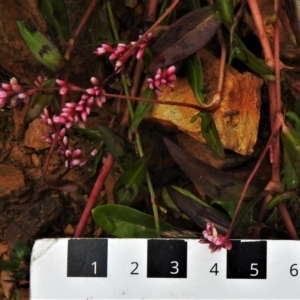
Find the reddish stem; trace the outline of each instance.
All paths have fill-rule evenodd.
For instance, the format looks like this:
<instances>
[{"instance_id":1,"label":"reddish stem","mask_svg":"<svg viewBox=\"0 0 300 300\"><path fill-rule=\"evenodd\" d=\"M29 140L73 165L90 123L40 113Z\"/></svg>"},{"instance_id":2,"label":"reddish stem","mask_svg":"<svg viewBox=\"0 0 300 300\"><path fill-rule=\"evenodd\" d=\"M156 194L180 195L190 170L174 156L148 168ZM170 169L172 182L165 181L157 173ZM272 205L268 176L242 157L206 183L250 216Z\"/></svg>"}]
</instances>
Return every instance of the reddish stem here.
<instances>
[{"instance_id":1,"label":"reddish stem","mask_svg":"<svg viewBox=\"0 0 300 300\"><path fill-rule=\"evenodd\" d=\"M91 211L94 207L98 196L104 184L104 182L108 175L114 162L114 160L111 154L108 154L95 183L82 215L75 232L74 237L78 237L82 236L84 230L88 220Z\"/></svg>"}]
</instances>

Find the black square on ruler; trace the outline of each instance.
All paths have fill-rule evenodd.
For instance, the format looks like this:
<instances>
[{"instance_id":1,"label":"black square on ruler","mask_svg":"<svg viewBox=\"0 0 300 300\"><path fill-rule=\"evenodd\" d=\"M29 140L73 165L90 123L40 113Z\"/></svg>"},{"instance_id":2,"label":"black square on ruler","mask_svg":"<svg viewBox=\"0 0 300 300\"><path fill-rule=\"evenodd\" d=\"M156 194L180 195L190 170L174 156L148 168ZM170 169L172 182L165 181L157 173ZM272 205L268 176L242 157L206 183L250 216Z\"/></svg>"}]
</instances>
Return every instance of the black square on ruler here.
<instances>
[{"instance_id":1,"label":"black square on ruler","mask_svg":"<svg viewBox=\"0 0 300 300\"><path fill-rule=\"evenodd\" d=\"M67 274L68 277L107 277L107 239L70 239L68 242Z\"/></svg>"},{"instance_id":2,"label":"black square on ruler","mask_svg":"<svg viewBox=\"0 0 300 300\"><path fill-rule=\"evenodd\" d=\"M265 241L246 242L236 241L232 241L232 249L227 251L227 279L267 279L267 242Z\"/></svg>"},{"instance_id":3,"label":"black square on ruler","mask_svg":"<svg viewBox=\"0 0 300 300\"><path fill-rule=\"evenodd\" d=\"M154 239L152 240L148 240L147 261L147 278L187 278L187 242L183 240L166 240Z\"/></svg>"}]
</instances>

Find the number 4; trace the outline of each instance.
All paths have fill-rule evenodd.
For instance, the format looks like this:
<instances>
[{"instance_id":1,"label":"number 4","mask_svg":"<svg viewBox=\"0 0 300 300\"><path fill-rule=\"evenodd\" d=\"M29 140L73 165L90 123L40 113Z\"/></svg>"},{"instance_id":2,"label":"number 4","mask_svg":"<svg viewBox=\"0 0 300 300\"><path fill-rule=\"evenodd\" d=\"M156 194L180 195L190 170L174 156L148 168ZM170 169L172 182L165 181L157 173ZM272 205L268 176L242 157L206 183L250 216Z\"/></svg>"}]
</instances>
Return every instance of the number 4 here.
<instances>
[{"instance_id":1,"label":"number 4","mask_svg":"<svg viewBox=\"0 0 300 300\"><path fill-rule=\"evenodd\" d=\"M210 273L215 273L216 276L218 273L219 273L217 264L216 262L210 270Z\"/></svg>"}]
</instances>

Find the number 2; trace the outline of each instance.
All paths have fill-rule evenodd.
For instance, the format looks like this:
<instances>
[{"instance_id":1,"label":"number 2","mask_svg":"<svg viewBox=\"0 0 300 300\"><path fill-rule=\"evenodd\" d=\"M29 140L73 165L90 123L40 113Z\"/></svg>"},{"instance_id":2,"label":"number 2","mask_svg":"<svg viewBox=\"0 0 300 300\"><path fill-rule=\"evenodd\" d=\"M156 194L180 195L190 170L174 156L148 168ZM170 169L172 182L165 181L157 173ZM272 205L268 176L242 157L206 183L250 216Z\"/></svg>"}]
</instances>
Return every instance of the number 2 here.
<instances>
[{"instance_id":1,"label":"number 2","mask_svg":"<svg viewBox=\"0 0 300 300\"><path fill-rule=\"evenodd\" d=\"M133 262L130 264L135 264L136 266L132 271L130 274L133 275L137 275L140 273L136 272L134 271L136 271L138 267L138 263L137 262Z\"/></svg>"},{"instance_id":2,"label":"number 2","mask_svg":"<svg viewBox=\"0 0 300 300\"><path fill-rule=\"evenodd\" d=\"M175 264L176 265L172 266L173 267L171 268L176 270L172 272L171 270L170 274L177 274L179 271L178 265L179 267L179 265L177 261L172 261L171 264Z\"/></svg>"}]
</instances>

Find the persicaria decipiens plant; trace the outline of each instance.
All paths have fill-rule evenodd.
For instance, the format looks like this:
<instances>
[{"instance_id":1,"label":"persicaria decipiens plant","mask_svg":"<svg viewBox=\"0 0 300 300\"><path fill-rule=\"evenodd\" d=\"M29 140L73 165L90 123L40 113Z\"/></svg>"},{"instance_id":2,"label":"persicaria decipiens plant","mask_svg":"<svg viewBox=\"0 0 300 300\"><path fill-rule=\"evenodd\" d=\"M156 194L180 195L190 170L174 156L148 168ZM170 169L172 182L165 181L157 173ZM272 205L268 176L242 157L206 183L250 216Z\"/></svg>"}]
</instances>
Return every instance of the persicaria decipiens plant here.
<instances>
[{"instance_id":1,"label":"persicaria decipiens plant","mask_svg":"<svg viewBox=\"0 0 300 300\"><path fill-rule=\"evenodd\" d=\"M46 106L41 114L41 118L44 123L49 126L49 135L40 137L47 143L52 144L57 133L57 138L56 138L58 153L64 156L65 160L65 166L70 169L76 166L84 166L89 158L97 154L98 149L94 149L87 157L83 157L82 150L78 148L74 149L70 146L67 131L75 124L84 129L88 116L90 115L93 105L100 107L105 103L107 99L105 90L101 83L97 78L93 77L90 80L92 86L86 89L72 84L61 79L56 79L56 88L61 96L67 96L71 92L77 92L81 94L78 103L68 98L61 109L59 114L55 114L53 110L50 106ZM136 42L132 42L128 44L119 44L112 46L104 43L94 51L95 55L100 56L108 54L110 60L115 62L115 75L118 75L121 71L129 57L135 56L138 60L143 58L146 47L152 43L153 37L152 33L148 33L146 37ZM42 76L38 76L38 78L34 81L35 87L27 88L19 82L16 78L12 78L9 83L2 83L0 90L0 108L7 104L13 107L17 107L20 101L26 104L29 103L31 96L43 90L47 90L41 86L48 79ZM157 96L161 96L161 86L166 85L173 88L176 77L175 72L176 68L172 66L164 70L159 68L154 76L146 81L150 89L154 90Z\"/></svg>"}]
</instances>

